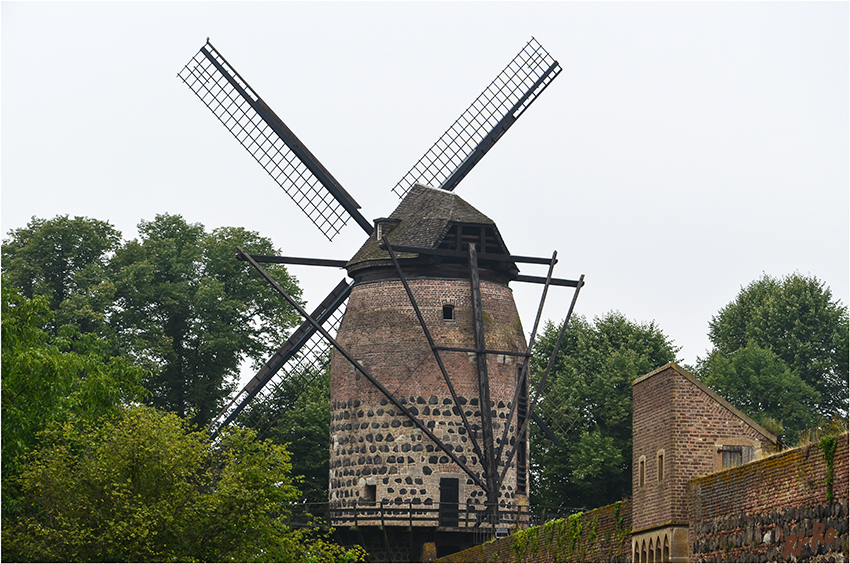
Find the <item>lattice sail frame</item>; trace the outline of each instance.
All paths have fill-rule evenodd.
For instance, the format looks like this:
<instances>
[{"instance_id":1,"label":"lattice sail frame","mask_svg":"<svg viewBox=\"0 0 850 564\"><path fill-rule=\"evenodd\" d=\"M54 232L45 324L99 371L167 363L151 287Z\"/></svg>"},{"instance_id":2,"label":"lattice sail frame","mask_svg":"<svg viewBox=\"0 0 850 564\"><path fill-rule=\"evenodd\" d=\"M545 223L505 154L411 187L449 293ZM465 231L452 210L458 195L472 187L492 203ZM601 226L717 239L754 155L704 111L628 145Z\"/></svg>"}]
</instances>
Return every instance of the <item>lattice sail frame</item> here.
<instances>
[{"instance_id":1,"label":"lattice sail frame","mask_svg":"<svg viewBox=\"0 0 850 564\"><path fill-rule=\"evenodd\" d=\"M341 186L219 53L207 42L177 75L203 102L330 241L352 217L362 224L358 211L359 206Z\"/></svg>"},{"instance_id":2,"label":"lattice sail frame","mask_svg":"<svg viewBox=\"0 0 850 564\"><path fill-rule=\"evenodd\" d=\"M317 331L310 331L310 336L283 363L278 360L281 351L271 357L259 371L228 404L211 423L209 427L211 434L215 436L235 420L241 424L258 430L258 437L262 439L281 414L292 408L300 396L328 366L331 345ZM334 308L322 325L329 333L336 334L347 306L347 291L344 300ZM266 421L259 421L263 415L267 415ZM267 409L263 414L263 408Z\"/></svg>"},{"instance_id":3,"label":"lattice sail frame","mask_svg":"<svg viewBox=\"0 0 850 564\"><path fill-rule=\"evenodd\" d=\"M299 398L325 370L329 370L329 360L332 347L317 331L299 351L299 355L287 363L255 396L247 408L245 414L245 423L258 429L258 438L264 438L266 434L282 414L292 409ZM345 307L343 306L322 326L334 335L338 329ZM261 423L257 418L267 414L267 419ZM258 407L268 410L264 414Z\"/></svg>"},{"instance_id":4,"label":"lattice sail frame","mask_svg":"<svg viewBox=\"0 0 850 564\"><path fill-rule=\"evenodd\" d=\"M402 199L415 183L451 191L562 70L557 62L533 37L523 49L397 184L392 190Z\"/></svg>"}]
</instances>

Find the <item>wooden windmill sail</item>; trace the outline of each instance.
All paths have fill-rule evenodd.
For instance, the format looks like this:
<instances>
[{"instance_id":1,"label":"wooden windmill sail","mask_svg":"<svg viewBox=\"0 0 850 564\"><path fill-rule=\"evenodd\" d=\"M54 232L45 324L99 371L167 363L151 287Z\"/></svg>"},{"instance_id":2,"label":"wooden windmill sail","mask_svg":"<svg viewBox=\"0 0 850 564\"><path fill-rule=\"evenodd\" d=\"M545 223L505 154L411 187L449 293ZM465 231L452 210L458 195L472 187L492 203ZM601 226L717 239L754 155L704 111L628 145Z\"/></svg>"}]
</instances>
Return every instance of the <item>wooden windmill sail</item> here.
<instances>
[{"instance_id":1,"label":"wooden windmill sail","mask_svg":"<svg viewBox=\"0 0 850 564\"><path fill-rule=\"evenodd\" d=\"M551 277L557 258L511 256L493 221L451 192L561 71L559 64L533 38L392 190L403 200L390 216L368 222L352 197L208 41L178 75L186 83L329 240L335 238L351 218L366 232L367 240L351 261L257 256L239 251L239 259L249 261L306 319L212 424L213 435L258 404L282 411L289 408L332 346L333 426L331 497L342 506L359 499L388 499L382 471L394 457L394 475L405 465L402 481L413 480L418 495L392 498L424 501L436 486L415 483L430 465L457 470L480 496L482 507L497 508L505 496L506 475L514 493L528 477L523 458L528 421L532 420L539 392L527 397L530 344L526 344L507 283L517 281L543 284L543 295L531 335L533 341L548 288L553 284L581 289L584 280L562 280ZM342 280L311 314L300 308L260 266L268 262L344 267L353 281ZM381 449L394 428L404 429L409 440L397 456ZM517 263L549 264L547 278L520 275ZM440 419L466 438L456 443L436 431ZM382 352L363 343L366 336L385 335ZM392 302L382 322L377 297ZM427 297L424 281L431 280L436 301ZM390 281L392 289L375 290L383 281ZM435 327L450 329L443 337ZM417 347L400 346L409 339Z\"/></svg>"}]
</instances>

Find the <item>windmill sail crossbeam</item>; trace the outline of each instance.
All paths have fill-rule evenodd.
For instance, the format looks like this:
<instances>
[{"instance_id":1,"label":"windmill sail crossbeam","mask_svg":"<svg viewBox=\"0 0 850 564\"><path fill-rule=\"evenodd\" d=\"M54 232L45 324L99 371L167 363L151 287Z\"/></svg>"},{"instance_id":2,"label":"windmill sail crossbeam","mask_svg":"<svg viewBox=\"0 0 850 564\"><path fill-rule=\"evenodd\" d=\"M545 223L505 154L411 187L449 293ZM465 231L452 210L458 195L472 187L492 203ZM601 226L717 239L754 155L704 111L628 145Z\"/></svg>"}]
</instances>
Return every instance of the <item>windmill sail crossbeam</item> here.
<instances>
[{"instance_id":1,"label":"windmill sail crossbeam","mask_svg":"<svg viewBox=\"0 0 850 564\"><path fill-rule=\"evenodd\" d=\"M557 62L532 38L522 50L398 183L393 190L399 197L403 197L414 183L418 183L451 191L562 70Z\"/></svg>"},{"instance_id":2,"label":"windmill sail crossbeam","mask_svg":"<svg viewBox=\"0 0 850 564\"><path fill-rule=\"evenodd\" d=\"M305 322L300 326L216 418L210 426L211 433L215 436L245 410L250 403L268 408L271 400L276 401L275 410L277 415L289 409L317 375L325 368L324 364L330 347L309 323ZM331 331L335 331L338 327L344 311L344 304L353 286L343 279L313 312L313 317ZM252 419L250 411L247 419Z\"/></svg>"},{"instance_id":3,"label":"windmill sail crossbeam","mask_svg":"<svg viewBox=\"0 0 850 564\"><path fill-rule=\"evenodd\" d=\"M298 206L330 241L352 217L370 234L372 226L358 211L359 206L325 168L213 47L208 42L178 75Z\"/></svg>"}]
</instances>

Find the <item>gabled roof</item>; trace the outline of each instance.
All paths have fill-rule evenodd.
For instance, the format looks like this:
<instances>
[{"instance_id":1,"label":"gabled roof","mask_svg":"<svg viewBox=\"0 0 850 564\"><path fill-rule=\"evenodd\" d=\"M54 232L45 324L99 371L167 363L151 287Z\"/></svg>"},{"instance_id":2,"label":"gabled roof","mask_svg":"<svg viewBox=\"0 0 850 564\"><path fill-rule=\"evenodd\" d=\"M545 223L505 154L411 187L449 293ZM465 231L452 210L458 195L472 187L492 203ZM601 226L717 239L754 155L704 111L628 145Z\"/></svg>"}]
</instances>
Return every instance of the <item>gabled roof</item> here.
<instances>
[{"instance_id":1,"label":"gabled roof","mask_svg":"<svg viewBox=\"0 0 850 564\"><path fill-rule=\"evenodd\" d=\"M495 232L501 246L507 250L493 221L454 193L445 190L431 188L420 185L414 185L399 205L388 218L393 225L386 234L390 244L431 248L437 248L452 225L458 223L491 226ZM379 243L373 234L347 264L349 266L366 261L390 259L389 252L380 249ZM413 258L415 253L396 254L400 258Z\"/></svg>"},{"instance_id":2,"label":"gabled roof","mask_svg":"<svg viewBox=\"0 0 850 564\"><path fill-rule=\"evenodd\" d=\"M751 418L738 409L697 378L674 362L670 362L665 365L654 370L647 374L633 380L633 386L669 369L674 371L687 381L698 388L714 401L722 406L736 417L765 437L774 444L778 444L778 437L765 429Z\"/></svg>"}]
</instances>

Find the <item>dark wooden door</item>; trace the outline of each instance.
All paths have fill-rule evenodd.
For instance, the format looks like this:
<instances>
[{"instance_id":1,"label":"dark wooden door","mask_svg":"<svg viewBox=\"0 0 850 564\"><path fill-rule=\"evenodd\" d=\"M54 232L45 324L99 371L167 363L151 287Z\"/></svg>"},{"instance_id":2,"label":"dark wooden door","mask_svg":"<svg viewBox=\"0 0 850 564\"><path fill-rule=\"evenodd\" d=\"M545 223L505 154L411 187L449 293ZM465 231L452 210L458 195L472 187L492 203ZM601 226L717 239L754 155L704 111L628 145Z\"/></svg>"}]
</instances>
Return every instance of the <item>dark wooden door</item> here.
<instances>
[{"instance_id":1,"label":"dark wooden door","mask_svg":"<svg viewBox=\"0 0 850 564\"><path fill-rule=\"evenodd\" d=\"M458 505L459 495L459 482L457 478L440 478L440 526L447 527L458 527L459 511Z\"/></svg>"}]
</instances>

